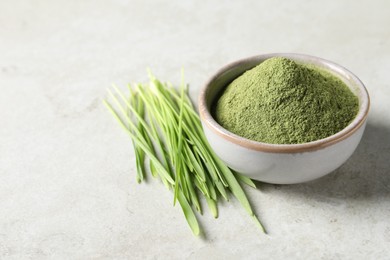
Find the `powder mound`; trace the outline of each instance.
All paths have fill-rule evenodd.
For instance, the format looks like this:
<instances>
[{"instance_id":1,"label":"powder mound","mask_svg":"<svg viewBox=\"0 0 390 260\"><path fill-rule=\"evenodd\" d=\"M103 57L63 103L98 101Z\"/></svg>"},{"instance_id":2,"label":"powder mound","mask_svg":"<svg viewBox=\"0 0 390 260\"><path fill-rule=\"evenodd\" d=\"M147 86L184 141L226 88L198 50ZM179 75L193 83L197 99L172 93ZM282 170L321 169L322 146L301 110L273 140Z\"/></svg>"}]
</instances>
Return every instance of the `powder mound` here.
<instances>
[{"instance_id":1,"label":"powder mound","mask_svg":"<svg viewBox=\"0 0 390 260\"><path fill-rule=\"evenodd\" d=\"M247 71L228 85L217 102L214 115L218 123L230 131L240 136L257 141L276 144L293 144L309 142L330 136L340 131L348 125L356 115L358 110L358 99L342 81L328 72L318 68L304 65L283 57L275 57L266 60L252 69Z\"/></svg>"}]
</instances>

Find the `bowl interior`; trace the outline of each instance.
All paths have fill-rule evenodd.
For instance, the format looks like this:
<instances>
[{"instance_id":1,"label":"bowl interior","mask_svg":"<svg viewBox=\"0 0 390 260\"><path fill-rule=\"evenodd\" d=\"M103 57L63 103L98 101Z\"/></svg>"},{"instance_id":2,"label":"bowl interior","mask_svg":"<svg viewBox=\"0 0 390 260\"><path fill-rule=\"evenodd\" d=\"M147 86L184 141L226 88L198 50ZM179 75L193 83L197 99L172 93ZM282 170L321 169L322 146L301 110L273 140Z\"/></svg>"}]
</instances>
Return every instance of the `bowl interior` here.
<instances>
[{"instance_id":1,"label":"bowl interior","mask_svg":"<svg viewBox=\"0 0 390 260\"><path fill-rule=\"evenodd\" d=\"M364 122L367 116L369 108L369 96L362 82L352 73L343 67L332 62L319 58L307 55L286 53L275 53L277 54L260 55L237 61L227 65L218 71L207 83L201 92L199 99L199 109L202 120L214 131L226 139L251 149L257 150L277 152L299 152L309 150L315 150L341 140L347 137L357 130ZM323 69L331 73L342 80L358 98L359 102L359 110L354 120L345 128L339 132L326 138L302 144L269 144L250 140L237 135L227 130L218 124L212 115L212 107L223 90L228 84L248 70L256 66L267 59L276 56L282 56L296 61L300 63L312 65Z\"/></svg>"}]
</instances>

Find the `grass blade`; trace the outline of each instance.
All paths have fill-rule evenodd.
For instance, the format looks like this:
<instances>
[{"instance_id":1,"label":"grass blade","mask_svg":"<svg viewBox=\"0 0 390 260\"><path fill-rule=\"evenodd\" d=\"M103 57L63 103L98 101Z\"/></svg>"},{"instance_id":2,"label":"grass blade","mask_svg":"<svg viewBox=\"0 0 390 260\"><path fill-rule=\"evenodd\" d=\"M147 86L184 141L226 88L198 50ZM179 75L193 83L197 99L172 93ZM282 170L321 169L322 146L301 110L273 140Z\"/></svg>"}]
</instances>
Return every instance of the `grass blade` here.
<instances>
[{"instance_id":1,"label":"grass blade","mask_svg":"<svg viewBox=\"0 0 390 260\"><path fill-rule=\"evenodd\" d=\"M236 172L233 172L234 176L241 182L244 183L249 186L256 189L257 188L254 182L249 178Z\"/></svg>"},{"instance_id":2,"label":"grass blade","mask_svg":"<svg viewBox=\"0 0 390 260\"><path fill-rule=\"evenodd\" d=\"M191 207L188 202L185 198L181 191L178 194L178 200L181 206L182 210L189 225L194 235L199 235L200 231L199 225L195 215Z\"/></svg>"}]
</instances>

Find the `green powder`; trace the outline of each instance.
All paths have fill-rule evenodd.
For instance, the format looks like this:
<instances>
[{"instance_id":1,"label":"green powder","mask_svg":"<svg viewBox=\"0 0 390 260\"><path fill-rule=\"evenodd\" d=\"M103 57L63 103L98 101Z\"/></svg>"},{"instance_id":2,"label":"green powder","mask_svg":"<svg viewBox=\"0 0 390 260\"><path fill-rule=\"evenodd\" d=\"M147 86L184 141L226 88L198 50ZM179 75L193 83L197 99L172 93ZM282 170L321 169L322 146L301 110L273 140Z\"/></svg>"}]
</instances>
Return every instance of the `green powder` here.
<instances>
[{"instance_id":1,"label":"green powder","mask_svg":"<svg viewBox=\"0 0 390 260\"><path fill-rule=\"evenodd\" d=\"M276 144L292 144L309 142L331 136L346 127L356 115L358 110L358 99L340 79L321 69L310 66L303 65L289 59L281 57L275 57L269 59L238 77L226 88L217 102L215 109L215 117L218 123L230 131L240 136L257 141Z\"/></svg>"}]
</instances>

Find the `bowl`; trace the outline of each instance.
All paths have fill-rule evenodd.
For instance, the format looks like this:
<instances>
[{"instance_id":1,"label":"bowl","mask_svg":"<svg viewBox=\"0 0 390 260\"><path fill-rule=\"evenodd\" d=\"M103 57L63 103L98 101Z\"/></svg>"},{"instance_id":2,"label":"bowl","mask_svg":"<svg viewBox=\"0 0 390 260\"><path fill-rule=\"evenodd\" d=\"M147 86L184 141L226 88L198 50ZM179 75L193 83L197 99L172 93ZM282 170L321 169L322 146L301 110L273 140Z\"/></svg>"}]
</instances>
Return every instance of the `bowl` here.
<instances>
[{"instance_id":1,"label":"bowl","mask_svg":"<svg viewBox=\"0 0 390 260\"><path fill-rule=\"evenodd\" d=\"M321 177L333 171L343 164L353 153L360 141L364 131L368 114L370 103L368 92L362 82L352 73L343 67L325 59L301 54L285 53L275 53L255 56L236 61L223 67L211 77L200 92L198 103L200 116L204 132L210 145L217 155L232 169L250 178L264 182L278 184L292 184L310 181ZM349 125L338 133L323 139L300 144L271 144L250 140L235 134L222 127L212 116L211 109L222 90L231 82L246 71L256 66L267 59L277 56L282 56L296 61L302 64L308 64L316 66L329 72L343 81L358 98L359 102L359 107L357 115Z\"/></svg>"}]
</instances>

